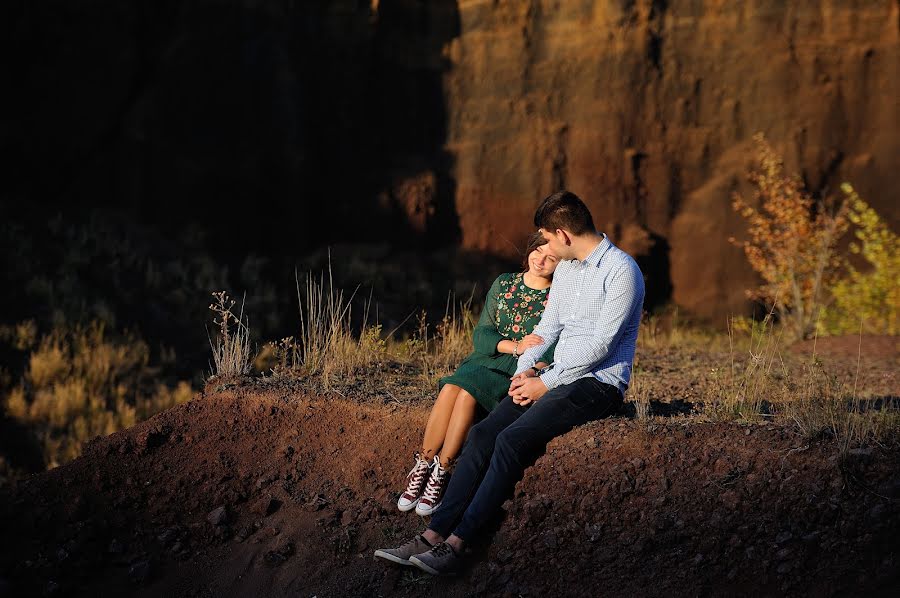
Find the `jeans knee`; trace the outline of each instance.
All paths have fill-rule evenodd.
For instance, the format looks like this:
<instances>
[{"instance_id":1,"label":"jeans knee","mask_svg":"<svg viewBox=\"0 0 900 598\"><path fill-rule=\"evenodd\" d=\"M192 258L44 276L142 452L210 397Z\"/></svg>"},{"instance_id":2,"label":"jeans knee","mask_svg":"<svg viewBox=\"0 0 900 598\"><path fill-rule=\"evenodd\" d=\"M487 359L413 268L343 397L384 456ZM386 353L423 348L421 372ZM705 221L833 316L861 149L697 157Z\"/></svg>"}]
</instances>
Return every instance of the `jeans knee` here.
<instances>
[{"instance_id":1,"label":"jeans knee","mask_svg":"<svg viewBox=\"0 0 900 598\"><path fill-rule=\"evenodd\" d=\"M508 428L497 436L494 446L495 453L502 457L516 454L516 443L514 439L514 435L509 428Z\"/></svg>"},{"instance_id":2,"label":"jeans knee","mask_svg":"<svg viewBox=\"0 0 900 598\"><path fill-rule=\"evenodd\" d=\"M491 449L493 445L494 439L491 432L487 427L483 426L482 422L471 427L466 438L466 442L465 444L480 452Z\"/></svg>"}]
</instances>

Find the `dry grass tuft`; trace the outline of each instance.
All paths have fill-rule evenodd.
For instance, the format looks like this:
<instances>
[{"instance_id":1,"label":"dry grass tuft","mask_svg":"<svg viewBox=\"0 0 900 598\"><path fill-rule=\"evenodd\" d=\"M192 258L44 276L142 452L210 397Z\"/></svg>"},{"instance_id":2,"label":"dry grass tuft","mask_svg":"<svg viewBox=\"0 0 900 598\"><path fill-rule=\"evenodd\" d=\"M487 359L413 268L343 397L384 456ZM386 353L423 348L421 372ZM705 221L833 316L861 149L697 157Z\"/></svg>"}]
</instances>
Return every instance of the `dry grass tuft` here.
<instances>
[{"instance_id":1,"label":"dry grass tuft","mask_svg":"<svg viewBox=\"0 0 900 598\"><path fill-rule=\"evenodd\" d=\"M298 338L288 337L267 346L267 356L273 363L269 369L274 376L287 376L296 375L315 378L324 390L332 389L342 381L380 362L386 349L381 326L368 324L370 300L366 301L362 316L361 333L358 337L354 335L352 321L352 304L356 291L346 298L343 291L334 287L330 266L326 277L324 272L318 278L309 272L302 286L299 276L295 275L300 323Z\"/></svg>"},{"instance_id":2,"label":"dry grass tuft","mask_svg":"<svg viewBox=\"0 0 900 598\"><path fill-rule=\"evenodd\" d=\"M685 321L681 318L677 307L671 306L661 312L650 314L645 312L639 329L638 346L646 349L693 348L702 348L706 349L721 344L722 334Z\"/></svg>"},{"instance_id":3,"label":"dry grass tuft","mask_svg":"<svg viewBox=\"0 0 900 598\"><path fill-rule=\"evenodd\" d=\"M425 320L426 313L421 313L418 338L422 339L422 350L420 354L423 372L428 382L435 383L441 377L451 374L459 364L472 350L473 345L472 336L477 319L471 308L472 296L467 301L457 304L449 294L443 319L436 326L435 334L430 337Z\"/></svg>"},{"instance_id":4,"label":"dry grass tuft","mask_svg":"<svg viewBox=\"0 0 900 598\"><path fill-rule=\"evenodd\" d=\"M900 410L889 400L861 396L856 388L862 349L857 361L857 376L852 383L842 380L827 368L816 354L802 360L784 355L784 329L774 324L774 309L760 322L735 319L729 328L730 362L727 366L713 369L704 399L706 413L718 419L756 421L766 418L792 423L807 440L824 437L834 438L844 451L864 443L888 439L900 429ZM740 356L735 348L739 343L735 337L743 332L749 334L747 356Z\"/></svg>"},{"instance_id":5,"label":"dry grass tuft","mask_svg":"<svg viewBox=\"0 0 900 598\"><path fill-rule=\"evenodd\" d=\"M238 314L232 312L236 302L228 296L225 291L211 293L216 301L208 306L215 315L214 323L218 326L218 333L215 340L209 339L210 344L213 354L213 375L219 377L243 376L251 371L252 361L249 327L243 313L244 301Z\"/></svg>"},{"instance_id":6,"label":"dry grass tuft","mask_svg":"<svg viewBox=\"0 0 900 598\"><path fill-rule=\"evenodd\" d=\"M343 390L395 397L385 388L387 380L370 375L373 368L391 365L399 371L413 365L414 373L403 374L409 379L403 386L414 387L417 395L431 391L437 379L452 372L472 348L472 333L476 320L471 307L472 299L457 305L449 296L444 316L435 326L431 325L424 311L417 314L417 325L412 333L405 337L397 336L397 328L385 333L381 323L370 323L371 297L364 302L361 315L355 318L352 305L359 288L348 296L334 285L330 265L328 271L317 275L308 272L304 280L296 276L297 297L300 317L300 329L297 338L289 337L267 344L256 360L256 368L277 377L299 377L321 390L343 394Z\"/></svg>"},{"instance_id":7,"label":"dry grass tuft","mask_svg":"<svg viewBox=\"0 0 900 598\"><path fill-rule=\"evenodd\" d=\"M193 390L187 382L181 382L174 389L152 381L155 373L149 366L150 349L145 342L133 335L122 338L110 338L103 324L95 322L85 327L59 328L33 342L26 369L20 383L11 389L0 405L9 417L32 430L41 445L46 467L54 467L80 455L83 443L97 436L102 436L133 425L141 419L190 399Z\"/></svg>"},{"instance_id":8,"label":"dry grass tuft","mask_svg":"<svg viewBox=\"0 0 900 598\"><path fill-rule=\"evenodd\" d=\"M765 413L763 407L772 401L774 385L787 376L781 356L782 329L774 326L774 309L760 322L750 322L747 355L746 359L739 359L737 353L737 336L744 320L730 320L728 329L729 353L730 361L727 366L713 368L710 373L711 393L706 396L708 406L707 411L719 417L728 418L739 418L752 421L760 419Z\"/></svg>"}]
</instances>

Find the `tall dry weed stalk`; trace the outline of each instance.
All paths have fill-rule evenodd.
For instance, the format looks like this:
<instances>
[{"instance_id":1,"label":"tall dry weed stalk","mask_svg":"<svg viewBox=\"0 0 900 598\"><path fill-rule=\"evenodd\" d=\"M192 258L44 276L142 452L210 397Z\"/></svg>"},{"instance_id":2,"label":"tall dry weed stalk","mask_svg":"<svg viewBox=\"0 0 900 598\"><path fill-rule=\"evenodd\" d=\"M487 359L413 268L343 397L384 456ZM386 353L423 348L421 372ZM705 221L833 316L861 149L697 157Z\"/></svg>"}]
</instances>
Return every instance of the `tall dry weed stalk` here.
<instances>
[{"instance_id":1,"label":"tall dry weed stalk","mask_svg":"<svg viewBox=\"0 0 900 598\"><path fill-rule=\"evenodd\" d=\"M648 426L650 425L652 412L649 393L649 387L645 380L646 373L640 365L640 358L636 355L626 399L631 402L635 408L635 416L638 421Z\"/></svg>"},{"instance_id":2,"label":"tall dry weed stalk","mask_svg":"<svg viewBox=\"0 0 900 598\"><path fill-rule=\"evenodd\" d=\"M252 361L249 326L243 312L244 304L243 300L239 313L235 314L233 310L237 302L229 297L225 291L211 293L216 302L209 304L209 309L215 314L214 321L218 328L218 333L215 338L208 338L213 355L213 375L220 377L244 376L251 371Z\"/></svg>"}]
</instances>

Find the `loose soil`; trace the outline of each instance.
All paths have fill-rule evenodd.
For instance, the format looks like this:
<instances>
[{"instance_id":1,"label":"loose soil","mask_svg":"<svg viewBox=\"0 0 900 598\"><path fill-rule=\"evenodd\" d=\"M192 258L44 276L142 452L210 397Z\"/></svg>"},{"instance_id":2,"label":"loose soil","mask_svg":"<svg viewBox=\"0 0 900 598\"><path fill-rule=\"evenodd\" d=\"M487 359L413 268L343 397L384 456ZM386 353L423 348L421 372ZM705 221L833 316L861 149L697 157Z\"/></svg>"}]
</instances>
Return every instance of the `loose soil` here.
<instances>
[{"instance_id":1,"label":"loose soil","mask_svg":"<svg viewBox=\"0 0 900 598\"><path fill-rule=\"evenodd\" d=\"M840 455L833 440L808 442L790 429L770 424L700 423L681 417L639 422L622 415L582 427L553 442L520 484L488 541L476 547L471 567L459 579L441 580L372 559L374 549L398 545L423 528L423 520L393 507L428 414L428 401L406 404L315 396L290 387L256 381L208 392L130 429L90 443L80 459L27 480L0 495L0 596L51 595L98 596L334 596L605 595L614 596L729 595L894 595L900 584L897 535L900 527L900 450L876 446Z\"/></svg>"}]
</instances>

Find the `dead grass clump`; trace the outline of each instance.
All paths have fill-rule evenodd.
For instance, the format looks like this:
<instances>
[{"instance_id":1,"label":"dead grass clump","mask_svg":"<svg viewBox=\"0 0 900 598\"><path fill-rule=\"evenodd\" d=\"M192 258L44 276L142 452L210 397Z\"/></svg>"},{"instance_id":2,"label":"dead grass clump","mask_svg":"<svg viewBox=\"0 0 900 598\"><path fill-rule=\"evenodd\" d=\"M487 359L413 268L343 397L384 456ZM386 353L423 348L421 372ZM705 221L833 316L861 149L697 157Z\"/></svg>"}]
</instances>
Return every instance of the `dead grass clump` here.
<instances>
[{"instance_id":1,"label":"dead grass clump","mask_svg":"<svg viewBox=\"0 0 900 598\"><path fill-rule=\"evenodd\" d=\"M840 443L843 453L851 448L871 441L880 442L888 439L900 429L900 411L890 398L864 396L857 392L858 375L861 356L861 347L857 359L857 373L852 384L841 380L827 369L820 359L814 354L808 362L802 364L799 373L785 382L785 396L776 406L777 413L793 422L805 437L811 439L824 436L832 437Z\"/></svg>"},{"instance_id":2,"label":"dead grass clump","mask_svg":"<svg viewBox=\"0 0 900 598\"><path fill-rule=\"evenodd\" d=\"M636 357L634 366L627 395L627 400L631 402L635 409L635 418L649 427L651 419L651 407L649 393L649 388L644 379L647 374L639 367L639 358Z\"/></svg>"},{"instance_id":3,"label":"dead grass clump","mask_svg":"<svg viewBox=\"0 0 900 598\"><path fill-rule=\"evenodd\" d=\"M225 291L211 293L216 302L210 304L209 308L215 315L214 322L218 327L218 333L215 339L209 339L213 355L213 375L219 377L243 376L250 373L252 362L249 327L243 313L243 301L238 315L233 312L236 303Z\"/></svg>"},{"instance_id":4,"label":"dead grass clump","mask_svg":"<svg viewBox=\"0 0 900 598\"><path fill-rule=\"evenodd\" d=\"M426 323L427 319L425 312L420 315L419 324L419 331L416 338L420 341L420 349L418 353L422 367L423 375L428 383L436 383L438 379L451 374L465 357L472 351L473 343L472 336L477 319L471 308L472 296L467 301L457 304L449 295L443 319L436 325L434 335L430 334Z\"/></svg>"},{"instance_id":5,"label":"dead grass clump","mask_svg":"<svg viewBox=\"0 0 900 598\"><path fill-rule=\"evenodd\" d=\"M317 391L400 402L417 399L430 393L439 378L452 372L472 349L472 333L477 319L471 308L472 298L458 304L449 296L443 319L433 325L423 310L417 315L417 326L401 331L412 314L387 334L380 323L370 321L372 298L363 301L359 312L358 287L349 295L335 286L330 265L328 270L319 274L309 273L303 278L295 274L300 326L298 335L267 343L253 361L254 368L275 378L295 379L309 385Z\"/></svg>"},{"instance_id":6,"label":"dead grass clump","mask_svg":"<svg viewBox=\"0 0 900 598\"><path fill-rule=\"evenodd\" d=\"M289 337L267 344L256 360L257 368L276 376L299 377L318 386L321 390L341 392L351 386L357 391L391 394L371 377L372 368L389 363L414 365L418 374L412 374L419 379L414 386L422 387L451 372L472 349L472 332L476 320L471 308L471 299L458 305L449 298L444 316L433 328L424 311L417 315L418 324L412 333L404 337L396 336L397 329L385 333L380 323L370 323L371 297L364 302L361 317L354 317L353 302L359 288L349 295L334 286L330 265L328 271L316 276L309 272L304 281L296 277L297 296L300 319L300 330L297 338Z\"/></svg>"},{"instance_id":7,"label":"dead grass clump","mask_svg":"<svg viewBox=\"0 0 900 598\"><path fill-rule=\"evenodd\" d=\"M380 324L369 325L369 308L371 300L366 301L363 311L359 337L353 334L352 303L356 291L346 298L343 291L334 287L330 266L327 281L324 273L317 278L308 273L303 289L297 277L297 293L300 316L300 333L296 342L291 338L283 339L274 349L282 373L299 373L303 375L317 377L325 389L332 388L335 383L377 363L382 359L386 349Z\"/></svg>"},{"instance_id":8,"label":"dead grass clump","mask_svg":"<svg viewBox=\"0 0 900 598\"><path fill-rule=\"evenodd\" d=\"M173 389L150 382L155 373L148 365L150 352L146 343L131 334L120 341L107 338L104 326L96 321L87 327L59 328L41 338L29 355L26 369L20 383L5 396L5 410L9 416L33 430L42 445L44 460L48 467L54 467L78 456L85 441L134 425L139 420L189 399L192 393L190 385L184 381Z\"/></svg>"},{"instance_id":9,"label":"dead grass clump","mask_svg":"<svg viewBox=\"0 0 900 598\"><path fill-rule=\"evenodd\" d=\"M747 357L741 360L736 353L737 335L741 332L740 327L745 320L730 320L728 332L730 362L725 367L713 367L710 373L710 384L705 400L708 413L724 419L738 418L754 421L765 415L763 407L771 402L776 392L776 386L786 377L780 352L782 329L774 326L774 309L760 323L750 321Z\"/></svg>"},{"instance_id":10,"label":"dead grass clump","mask_svg":"<svg viewBox=\"0 0 900 598\"><path fill-rule=\"evenodd\" d=\"M842 380L826 367L814 351L811 357L803 359L783 354L784 330L774 324L774 309L760 322L734 319L728 329L732 349L727 366L714 368L704 398L705 412L717 419L755 421L766 418L779 419L793 424L806 439L829 437L839 442L843 450L871 441L879 442L897 434L900 429L900 410L889 400L862 397L857 391L857 381ZM735 337L745 332L749 335L747 356L738 356L735 347L738 343Z\"/></svg>"},{"instance_id":11,"label":"dead grass clump","mask_svg":"<svg viewBox=\"0 0 900 598\"><path fill-rule=\"evenodd\" d=\"M699 349L707 349L721 344L721 334L709 329L687 322L680 317L678 307L672 306L654 314L644 313L638 335L638 347L652 349L663 349L676 348L682 351L686 348Z\"/></svg>"}]
</instances>

